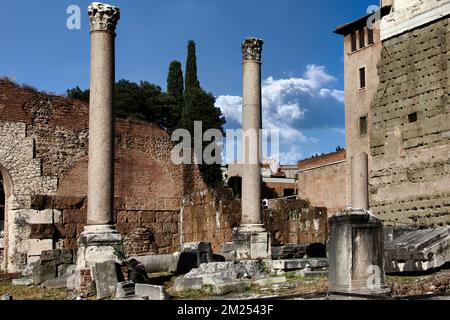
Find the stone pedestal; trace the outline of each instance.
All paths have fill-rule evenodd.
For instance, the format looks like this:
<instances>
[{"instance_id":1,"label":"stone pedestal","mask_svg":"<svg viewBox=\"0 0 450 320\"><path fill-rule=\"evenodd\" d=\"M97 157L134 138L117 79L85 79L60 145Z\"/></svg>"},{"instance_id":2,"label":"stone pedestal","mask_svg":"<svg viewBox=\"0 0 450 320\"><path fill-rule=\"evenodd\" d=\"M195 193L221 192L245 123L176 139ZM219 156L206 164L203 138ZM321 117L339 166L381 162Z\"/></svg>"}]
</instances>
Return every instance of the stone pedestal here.
<instances>
[{"instance_id":1,"label":"stone pedestal","mask_svg":"<svg viewBox=\"0 0 450 320\"><path fill-rule=\"evenodd\" d=\"M88 9L91 32L91 74L89 120L89 148L88 171L88 201L87 224L78 241L79 245L75 286L80 289L86 287L87 276L90 272L91 278L95 277L95 272L102 263L117 261L114 252L114 247L122 244L122 237L113 227L114 195L114 151L115 129L114 118L115 48L115 30L120 17L120 10L113 6L100 3L92 3ZM98 282L97 289L102 286Z\"/></svg>"},{"instance_id":2,"label":"stone pedestal","mask_svg":"<svg viewBox=\"0 0 450 320\"><path fill-rule=\"evenodd\" d=\"M236 255L237 260L248 260L267 259L271 259L271 243L270 234L265 230L263 225L244 225L237 229L234 235L234 240Z\"/></svg>"},{"instance_id":3,"label":"stone pedestal","mask_svg":"<svg viewBox=\"0 0 450 320\"><path fill-rule=\"evenodd\" d=\"M98 263L110 260L116 261L116 257L114 254L114 248L122 245L122 237L111 225L106 225L102 226L86 226L78 241L79 250L78 248L77 269L90 269L92 263Z\"/></svg>"},{"instance_id":4,"label":"stone pedestal","mask_svg":"<svg viewBox=\"0 0 450 320\"><path fill-rule=\"evenodd\" d=\"M330 219L331 233L330 240L328 244L329 262L329 289L330 293L346 293L384 296L389 294L389 290L386 283L384 265L384 239L382 222L365 210L356 210L352 209L342 213Z\"/></svg>"}]
</instances>

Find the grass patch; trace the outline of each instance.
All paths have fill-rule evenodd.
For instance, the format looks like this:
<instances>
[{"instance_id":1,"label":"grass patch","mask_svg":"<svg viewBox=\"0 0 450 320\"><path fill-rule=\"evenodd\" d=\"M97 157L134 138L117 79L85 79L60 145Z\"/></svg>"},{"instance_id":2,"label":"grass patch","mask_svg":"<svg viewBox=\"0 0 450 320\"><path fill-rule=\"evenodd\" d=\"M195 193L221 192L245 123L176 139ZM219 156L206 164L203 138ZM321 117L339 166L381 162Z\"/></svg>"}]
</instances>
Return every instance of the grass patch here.
<instances>
[{"instance_id":1,"label":"grass patch","mask_svg":"<svg viewBox=\"0 0 450 320\"><path fill-rule=\"evenodd\" d=\"M0 296L7 294L12 295L14 300L65 300L68 298L69 292L67 289L50 289L40 288L36 286L14 286L10 283L0 283Z\"/></svg>"}]
</instances>

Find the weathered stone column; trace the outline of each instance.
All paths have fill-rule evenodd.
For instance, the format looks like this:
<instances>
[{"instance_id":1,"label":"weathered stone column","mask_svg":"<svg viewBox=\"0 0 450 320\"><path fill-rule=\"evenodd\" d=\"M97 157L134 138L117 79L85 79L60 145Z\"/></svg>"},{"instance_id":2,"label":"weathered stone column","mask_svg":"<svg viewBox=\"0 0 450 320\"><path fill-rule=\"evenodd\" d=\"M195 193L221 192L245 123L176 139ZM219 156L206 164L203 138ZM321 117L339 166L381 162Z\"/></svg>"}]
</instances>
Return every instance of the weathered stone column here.
<instances>
[{"instance_id":1,"label":"weathered stone column","mask_svg":"<svg viewBox=\"0 0 450 320\"><path fill-rule=\"evenodd\" d=\"M79 240L79 247L77 269L81 270L91 268L93 262L102 262L115 259L113 249L115 245L121 244L121 235L113 228L114 192L114 111L115 56L115 30L120 17L120 10L114 6L98 3L92 3L88 9L91 31L91 72L89 128L89 158L88 181L88 202L87 225Z\"/></svg>"},{"instance_id":2,"label":"weathered stone column","mask_svg":"<svg viewBox=\"0 0 450 320\"><path fill-rule=\"evenodd\" d=\"M247 38L242 45L243 57L243 108L242 127L243 131L242 148L243 165L242 176L242 224L247 227L252 229L257 228L262 228L262 223L261 186L262 182L261 171L261 161L260 132L262 128L262 103L261 80L261 58L263 41L255 38Z\"/></svg>"},{"instance_id":3,"label":"weathered stone column","mask_svg":"<svg viewBox=\"0 0 450 320\"><path fill-rule=\"evenodd\" d=\"M351 183L352 205L352 209L358 209L369 210L369 191L368 186L369 182L368 177L368 157L366 153L361 153L352 157L351 162L352 173L351 174Z\"/></svg>"},{"instance_id":4,"label":"weathered stone column","mask_svg":"<svg viewBox=\"0 0 450 320\"><path fill-rule=\"evenodd\" d=\"M362 153L352 157L352 208L338 214L330 219L331 232L328 244L329 264L329 290L332 297L334 292L340 300L339 294L388 295L389 290L386 284L384 264L384 238L382 222L369 211L368 182L368 154Z\"/></svg>"},{"instance_id":5,"label":"weathered stone column","mask_svg":"<svg viewBox=\"0 0 450 320\"><path fill-rule=\"evenodd\" d=\"M238 258L243 259L247 259L270 258L270 238L264 227L262 219L262 208L261 189L262 185L261 168L261 140L262 118L261 59L263 41L255 38L248 38L242 43L243 63L243 117L242 124L243 128L242 147L242 224L238 231L236 242L240 244L237 253Z\"/></svg>"}]
</instances>

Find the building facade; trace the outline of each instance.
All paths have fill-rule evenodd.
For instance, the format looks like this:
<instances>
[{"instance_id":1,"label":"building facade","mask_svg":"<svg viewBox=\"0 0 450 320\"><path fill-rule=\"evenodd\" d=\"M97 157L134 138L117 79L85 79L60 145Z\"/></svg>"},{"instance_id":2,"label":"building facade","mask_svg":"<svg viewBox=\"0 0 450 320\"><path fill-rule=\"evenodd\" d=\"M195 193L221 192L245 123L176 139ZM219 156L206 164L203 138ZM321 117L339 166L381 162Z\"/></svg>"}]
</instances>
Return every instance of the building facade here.
<instances>
[{"instance_id":1,"label":"building facade","mask_svg":"<svg viewBox=\"0 0 450 320\"><path fill-rule=\"evenodd\" d=\"M450 0L391 0L381 2L381 9L372 32L368 28L376 15L369 15L337 28L336 33L344 36L346 118L347 144L347 195L351 194L350 177L352 155L363 152L369 154L369 167L370 209L388 225L401 225L425 227L448 225L450 221L450 142L449 112L450 72L449 64L450 34L449 22L450 12Z\"/></svg>"}]
</instances>

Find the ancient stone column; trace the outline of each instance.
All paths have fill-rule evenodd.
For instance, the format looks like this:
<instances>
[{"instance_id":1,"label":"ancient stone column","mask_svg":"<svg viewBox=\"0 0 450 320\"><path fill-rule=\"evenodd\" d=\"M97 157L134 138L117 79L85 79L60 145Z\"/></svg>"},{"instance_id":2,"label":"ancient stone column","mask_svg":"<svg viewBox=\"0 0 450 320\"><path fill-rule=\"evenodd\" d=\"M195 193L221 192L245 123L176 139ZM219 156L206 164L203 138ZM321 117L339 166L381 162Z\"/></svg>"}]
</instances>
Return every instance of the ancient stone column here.
<instances>
[{"instance_id":1,"label":"ancient stone column","mask_svg":"<svg viewBox=\"0 0 450 320\"><path fill-rule=\"evenodd\" d=\"M88 182L88 207L87 224L92 226L99 225L110 225L112 220L114 193L114 105L115 62L115 29L120 16L120 11L116 8L108 5L98 4L92 4L88 9L91 25L91 71L89 129L89 159Z\"/></svg>"},{"instance_id":2,"label":"ancient stone column","mask_svg":"<svg viewBox=\"0 0 450 320\"><path fill-rule=\"evenodd\" d=\"M270 238L264 227L262 219L262 208L261 189L262 185L261 168L261 145L262 111L261 72L261 57L263 44L262 40L254 38L248 38L242 43L243 63L243 114L242 125L243 129L242 146L242 203L242 223L238 231L235 241L238 245L237 255L239 259L247 259L270 258Z\"/></svg>"},{"instance_id":3,"label":"ancient stone column","mask_svg":"<svg viewBox=\"0 0 450 320\"><path fill-rule=\"evenodd\" d=\"M262 129L262 104L261 81L261 57L263 41L255 38L247 38L242 45L243 57L243 110L242 127L243 131L242 148L243 163L242 178L242 225L251 229L258 228L262 228L261 184L262 186L261 167L260 129Z\"/></svg>"},{"instance_id":4,"label":"ancient stone column","mask_svg":"<svg viewBox=\"0 0 450 320\"><path fill-rule=\"evenodd\" d=\"M351 162L351 166L352 170L351 175L351 180L352 208L357 209L368 210L369 208L368 170L368 157L366 153L361 153L352 157Z\"/></svg>"},{"instance_id":5,"label":"ancient stone column","mask_svg":"<svg viewBox=\"0 0 450 320\"><path fill-rule=\"evenodd\" d=\"M84 231L78 240L79 246L77 266L78 271L91 268L93 262L101 262L115 259L113 252L114 246L121 244L121 235L113 228L114 192L114 94L115 72L115 30L120 17L120 10L114 6L98 3L92 3L88 9L91 31L91 73L90 96L89 133L88 203L87 224Z\"/></svg>"},{"instance_id":6,"label":"ancient stone column","mask_svg":"<svg viewBox=\"0 0 450 320\"><path fill-rule=\"evenodd\" d=\"M338 299L343 294L379 295L384 296L389 294L389 290L386 284L384 264L384 235L382 222L369 211L368 182L368 154L362 153L351 158L352 173L352 208L339 213L330 219L331 232L328 244L329 264L329 290L332 297L335 293Z\"/></svg>"}]
</instances>

